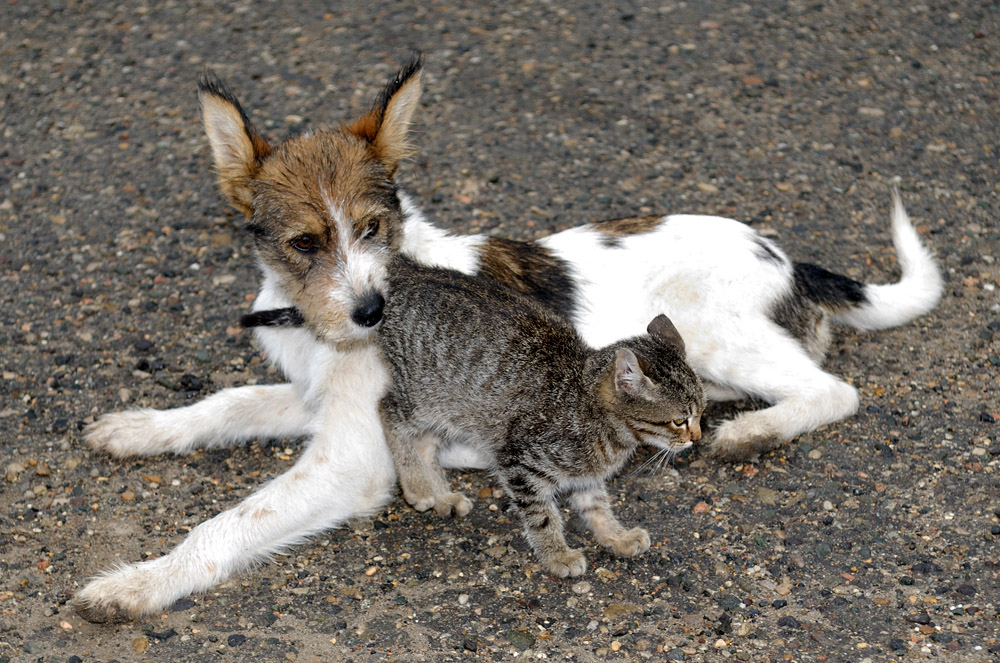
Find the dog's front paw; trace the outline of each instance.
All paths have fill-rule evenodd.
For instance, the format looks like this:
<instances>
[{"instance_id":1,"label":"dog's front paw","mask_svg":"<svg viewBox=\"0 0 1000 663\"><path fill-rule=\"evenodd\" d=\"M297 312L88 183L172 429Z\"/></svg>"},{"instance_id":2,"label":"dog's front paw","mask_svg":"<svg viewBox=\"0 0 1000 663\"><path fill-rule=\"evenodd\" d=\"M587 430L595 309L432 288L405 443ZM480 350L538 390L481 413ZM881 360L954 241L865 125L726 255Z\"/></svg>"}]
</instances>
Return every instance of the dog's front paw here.
<instances>
[{"instance_id":1,"label":"dog's front paw","mask_svg":"<svg viewBox=\"0 0 1000 663\"><path fill-rule=\"evenodd\" d=\"M156 416L158 411L151 409L139 409L129 411L105 414L84 430L84 439L92 449L105 452L119 458L155 455L174 450L169 435L165 437L157 425Z\"/></svg>"},{"instance_id":2,"label":"dog's front paw","mask_svg":"<svg viewBox=\"0 0 1000 663\"><path fill-rule=\"evenodd\" d=\"M636 527L626 532L619 538L612 541L610 547L619 555L628 557L635 556L648 550L650 546L651 541L647 531L642 528Z\"/></svg>"},{"instance_id":3,"label":"dog's front paw","mask_svg":"<svg viewBox=\"0 0 1000 663\"><path fill-rule=\"evenodd\" d=\"M123 566L108 571L90 581L72 600L73 608L86 620L97 623L119 623L133 620L165 607L170 601L157 601L155 597L158 589L156 579L135 565Z\"/></svg>"},{"instance_id":4,"label":"dog's front paw","mask_svg":"<svg viewBox=\"0 0 1000 663\"><path fill-rule=\"evenodd\" d=\"M439 516L448 517L464 517L471 511L472 503L463 493L456 492L446 494L437 496L434 506L434 510Z\"/></svg>"},{"instance_id":5,"label":"dog's front paw","mask_svg":"<svg viewBox=\"0 0 1000 663\"><path fill-rule=\"evenodd\" d=\"M545 568L551 573L561 578L579 576L585 572L587 565L584 555L578 550L571 549L567 549L563 552L559 553L553 555L544 561Z\"/></svg>"}]
</instances>

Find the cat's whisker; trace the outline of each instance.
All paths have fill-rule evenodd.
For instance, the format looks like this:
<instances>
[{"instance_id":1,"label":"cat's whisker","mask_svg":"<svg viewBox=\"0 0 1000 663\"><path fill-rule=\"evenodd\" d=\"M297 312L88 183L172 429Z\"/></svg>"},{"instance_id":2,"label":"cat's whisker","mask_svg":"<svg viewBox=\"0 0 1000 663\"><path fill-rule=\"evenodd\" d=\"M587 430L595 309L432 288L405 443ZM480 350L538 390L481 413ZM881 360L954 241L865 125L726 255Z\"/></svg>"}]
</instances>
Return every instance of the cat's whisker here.
<instances>
[{"instance_id":1,"label":"cat's whisker","mask_svg":"<svg viewBox=\"0 0 1000 663\"><path fill-rule=\"evenodd\" d=\"M660 470L664 460L671 450L660 448L651 456L639 466L629 473L629 477L638 475L648 469L645 473L646 476L652 476Z\"/></svg>"},{"instance_id":2,"label":"cat's whisker","mask_svg":"<svg viewBox=\"0 0 1000 663\"><path fill-rule=\"evenodd\" d=\"M672 465L675 458L678 452L677 448L672 447L667 449L664 449L659 462L656 468L657 473L662 473L666 466Z\"/></svg>"}]
</instances>

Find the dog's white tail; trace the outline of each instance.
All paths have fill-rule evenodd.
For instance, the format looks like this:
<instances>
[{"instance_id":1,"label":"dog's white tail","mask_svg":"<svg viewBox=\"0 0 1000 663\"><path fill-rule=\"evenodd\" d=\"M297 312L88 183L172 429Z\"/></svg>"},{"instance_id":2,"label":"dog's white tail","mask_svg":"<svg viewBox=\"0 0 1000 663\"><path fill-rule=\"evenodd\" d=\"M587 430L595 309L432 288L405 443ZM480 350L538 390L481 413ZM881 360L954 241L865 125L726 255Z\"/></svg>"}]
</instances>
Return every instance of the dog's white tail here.
<instances>
[{"instance_id":1,"label":"dog's white tail","mask_svg":"<svg viewBox=\"0 0 1000 663\"><path fill-rule=\"evenodd\" d=\"M892 189L892 218L893 240L903 277L896 283L881 285L865 284L863 292L865 301L854 307L837 311L834 317L834 322L865 330L876 330L900 325L932 310L940 299L943 287L941 274L932 253L923 245L902 204L897 184Z\"/></svg>"}]
</instances>

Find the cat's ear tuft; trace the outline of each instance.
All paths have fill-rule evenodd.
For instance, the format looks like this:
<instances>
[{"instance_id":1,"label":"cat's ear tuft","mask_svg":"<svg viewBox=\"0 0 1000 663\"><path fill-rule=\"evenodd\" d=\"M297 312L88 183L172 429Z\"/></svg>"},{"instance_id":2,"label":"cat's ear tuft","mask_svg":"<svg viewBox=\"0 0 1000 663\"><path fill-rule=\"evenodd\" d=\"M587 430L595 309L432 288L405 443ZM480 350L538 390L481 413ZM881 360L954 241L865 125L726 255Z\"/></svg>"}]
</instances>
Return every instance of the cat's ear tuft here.
<instances>
[{"instance_id":1,"label":"cat's ear tuft","mask_svg":"<svg viewBox=\"0 0 1000 663\"><path fill-rule=\"evenodd\" d=\"M647 328L647 332L651 335L657 337L669 345L673 346L676 349L683 355L685 354L685 344L681 335L668 317L664 314L660 314L650 322Z\"/></svg>"},{"instance_id":2,"label":"cat's ear tuft","mask_svg":"<svg viewBox=\"0 0 1000 663\"><path fill-rule=\"evenodd\" d=\"M614 382L617 390L633 397L643 397L647 390L647 379L640 367L638 359L634 353L628 348L620 348L616 354L614 364Z\"/></svg>"}]
</instances>

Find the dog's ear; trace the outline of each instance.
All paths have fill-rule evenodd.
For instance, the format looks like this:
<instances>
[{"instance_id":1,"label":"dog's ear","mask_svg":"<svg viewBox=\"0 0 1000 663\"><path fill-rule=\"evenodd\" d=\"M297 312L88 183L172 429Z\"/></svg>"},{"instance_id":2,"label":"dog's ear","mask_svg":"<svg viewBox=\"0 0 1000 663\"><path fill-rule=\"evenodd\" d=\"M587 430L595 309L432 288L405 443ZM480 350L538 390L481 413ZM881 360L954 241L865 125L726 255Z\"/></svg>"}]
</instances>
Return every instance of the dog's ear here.
<instances>
[{"instance_id":1,"label":"dog's ear","mask_svg":"<svg viewBox=\"0 0 1000 663\"><path fill-rule=\"evenodd\" d=\"M346 131L353 133L369 143L377 156L389 170L390 175L394 174L399 162L411 153L411 148L407 139L410 121L419 101L422 90L421 78L422 60L420 54L414 54L408 62L401 67L395 76L385 87L370 111L345 127Z\"/></svg>"},{"instance_id":2,"label":"dog's ear","mask_svg":"<svg viewBox=\"0 0 1000 663\"><path fill-rule=\"evenodd\" d=\"M248 218L252 216L251 202L253 196L250 183L263 161L271 152L271 146L256 130L236 98L214 74L206 71L199 80L199 97L201 102L203 124L211 145L219 185L234 207Z\"/></svg>"}]
</instances>

